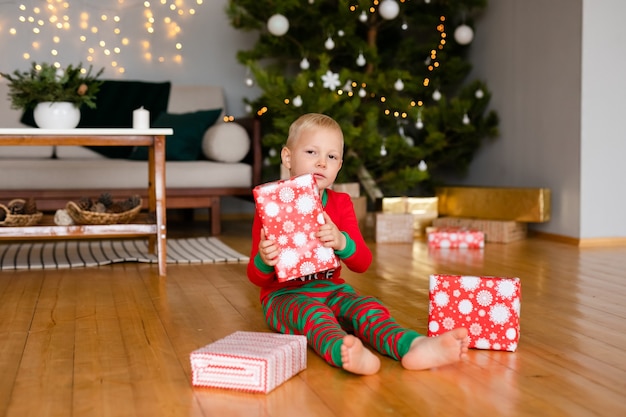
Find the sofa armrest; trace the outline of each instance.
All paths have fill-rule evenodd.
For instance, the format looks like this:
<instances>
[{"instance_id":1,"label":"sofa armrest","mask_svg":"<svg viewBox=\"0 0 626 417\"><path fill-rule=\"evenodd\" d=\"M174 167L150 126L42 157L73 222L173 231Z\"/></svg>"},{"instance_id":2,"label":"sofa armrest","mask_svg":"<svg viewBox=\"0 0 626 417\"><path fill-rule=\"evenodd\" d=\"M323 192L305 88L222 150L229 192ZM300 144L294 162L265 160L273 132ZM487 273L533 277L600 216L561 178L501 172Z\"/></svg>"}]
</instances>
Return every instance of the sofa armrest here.
<instances>
[{"instance_id":1,"label":"sofa armrest","mask_svg":"<svg viewBox=\"0 0 626 417\"><path fill-rule=\"evenodd\" d=\"M261 124L259 119L254 117L236 118L234 121L245 128L250 137L250 150L248 154L245 158L246 161L251 164L253 168L252 179L252 187L261 184L262 179L262 157Z\"/></svg>"}]
</instances>

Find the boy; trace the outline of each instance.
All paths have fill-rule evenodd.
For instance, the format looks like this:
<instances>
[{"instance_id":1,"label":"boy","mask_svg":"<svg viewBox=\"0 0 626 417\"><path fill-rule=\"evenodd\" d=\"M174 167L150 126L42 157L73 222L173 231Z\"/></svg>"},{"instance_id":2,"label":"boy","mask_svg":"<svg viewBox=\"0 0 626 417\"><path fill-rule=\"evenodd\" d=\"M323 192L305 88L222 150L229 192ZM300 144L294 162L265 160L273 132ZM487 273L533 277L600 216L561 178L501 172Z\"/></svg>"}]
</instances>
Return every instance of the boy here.
<instances>
[{"instance_id":1,"label":"boy","mask_svg":"<svg viewBox=\"0 0 626 417\"><path fill-rule=\"evenodd\" d=\"M258 212L253 222L251 255L247 271L250 281L261 288L261 302L268 325L274 330L283 333L305 335L311 348L329 364L359 375L374 375L380 368L380 359L365 346L363 341L380 353L400 361L405 369L418 370L440 366L459 361L468 351L467 329L458 328L437 337L425 337L412 330L401 327L379 301L372 297L360 295L341 278L341 265L332 273L320 274L307 282L300 279L279 283L273 268L278 262L279 248L274 242L265 238ZM348 268L356 272L364 272L371 264L372 256L360 232L350 196L330 190L342 165L343 147L343 134L339 125L329 116L313 113L303 115L291 125L287 142L281 153L282 162L292 177L312 173L319 187L324 211L325 224L320 227L316 235L326 247L330 247Z\"/></svg>"}]
</instances>

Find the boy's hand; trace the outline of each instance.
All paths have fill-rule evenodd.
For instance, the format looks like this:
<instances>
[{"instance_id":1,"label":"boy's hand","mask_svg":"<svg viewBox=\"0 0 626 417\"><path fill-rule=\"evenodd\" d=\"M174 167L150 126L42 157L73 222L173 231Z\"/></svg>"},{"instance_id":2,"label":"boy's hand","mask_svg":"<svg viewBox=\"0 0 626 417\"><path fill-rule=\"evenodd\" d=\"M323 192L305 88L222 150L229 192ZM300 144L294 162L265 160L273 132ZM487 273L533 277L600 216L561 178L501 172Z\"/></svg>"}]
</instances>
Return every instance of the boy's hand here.
<instances>
[{"instance_id":1,"label":"boy's hand","mask_svg":"<svg viewBox=\"0 0 626 417\"><path fill-rule=\"evenodd\" d=\"M259 250L258 252L261 257L262 261L269 266L274 266L278 263L279 257L279 247L274 241L266 239L265 233L263 228L261 228L261 235L259 245Z\"/></svg>"},{"instance_id":2,"label":"boy's hand","mask_svg":"<svg viewBox=\"0 0 626 417\"><path fill-rule=\"evenodd\" d=\"M325 247L328 247L338 251L343 250L347 244L345 235L341 232L333 222L330 217L326 212L323 212L325 224L320 227L316 235L317 239L318 237Z\"/></svg>"}]
</instances>

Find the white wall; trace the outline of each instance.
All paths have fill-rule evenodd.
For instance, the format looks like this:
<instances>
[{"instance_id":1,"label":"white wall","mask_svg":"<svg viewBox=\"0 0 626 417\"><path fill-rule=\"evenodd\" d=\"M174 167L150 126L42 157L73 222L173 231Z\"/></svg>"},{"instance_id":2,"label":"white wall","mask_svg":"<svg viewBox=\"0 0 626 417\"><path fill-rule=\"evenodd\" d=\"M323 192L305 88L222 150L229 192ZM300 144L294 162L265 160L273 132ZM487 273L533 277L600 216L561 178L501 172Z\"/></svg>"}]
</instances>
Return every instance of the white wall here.
<instances>
[{"instance_id":1,"label":"white wall","mask_svg":"<svg viewBox=\"0 0 626 417\"><path fill-rule=\"evenodd\" d=\"M486 80L493 95L491 105L500 115L500 138L480 150L471 167L469 176L459 182L473 185L515 187L546 187L552 190L552 218L549 222L532 226L542 231L575 237L579 235L580 202L580 89L581 79L580 58L581 20L581 0L555 0L548 2L537 0L498 0L490 2L485 13L478 22L475 39L472 48L473 76Z\"/></svg>"},{"instance_id":2,"label":"white wall","mask_svg":"<svg viewBox=\"0 0 626 417\"><path fill-rule=\"evenodd\" d=\"M552 220L532 227L549 233L578 238L626 237L626 225L620 213L626 199L620 192L622 179L626 174L626 166L619 161L625 152L626 143L620 140L620 106L626 84L619 75L623 74L626 58L617 51L623 50L626 31L619 18L626 10L626 3L618 0L555 0L548 2L537 0L492 0L484 17L480 20L473 48L474 74L487 80L494 94L492 104L501 116L501 138L480 151L463 183L478 185L549 187L552 192Z\"/></svg>"},{"instance_id":3,"label":"white wall","mask_svg":"<svg viewBox=\"0 0 626 417\"><path fill-rule=\"evenodd\" d=\"M626 3L622 0L583 0L582 81L582 90L581 151L583 155L581 169L581 238L604 237L626 237L626 221L624 217L626 202L626 164L624 160L626 153L626 109L624 105L626 98L626 27L623 23L626 12Z\"/></svg>"}]
</instances>

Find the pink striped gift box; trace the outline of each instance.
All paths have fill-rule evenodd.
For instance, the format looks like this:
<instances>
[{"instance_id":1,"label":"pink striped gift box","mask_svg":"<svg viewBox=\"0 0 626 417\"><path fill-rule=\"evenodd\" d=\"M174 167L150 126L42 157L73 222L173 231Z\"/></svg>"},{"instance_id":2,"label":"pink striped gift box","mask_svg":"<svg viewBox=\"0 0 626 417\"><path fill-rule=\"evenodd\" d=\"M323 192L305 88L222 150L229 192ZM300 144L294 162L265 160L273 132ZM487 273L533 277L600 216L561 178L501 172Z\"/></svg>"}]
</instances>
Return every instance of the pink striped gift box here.
<instances>
[{"instance_id":1,"label":"pink striped gift box","mask_svg":"<svg viewBox=\"0 0 626 417\"><path fill-rule=\"evenodd\" d=\"M307 344L305 336L289 335L273 333L239 331L196 350L190 354L192 373L192 385L200 387L209 387L231 389L241 391L261 393L268 393L307 367Z\"/></svg>"}]
</instances>

